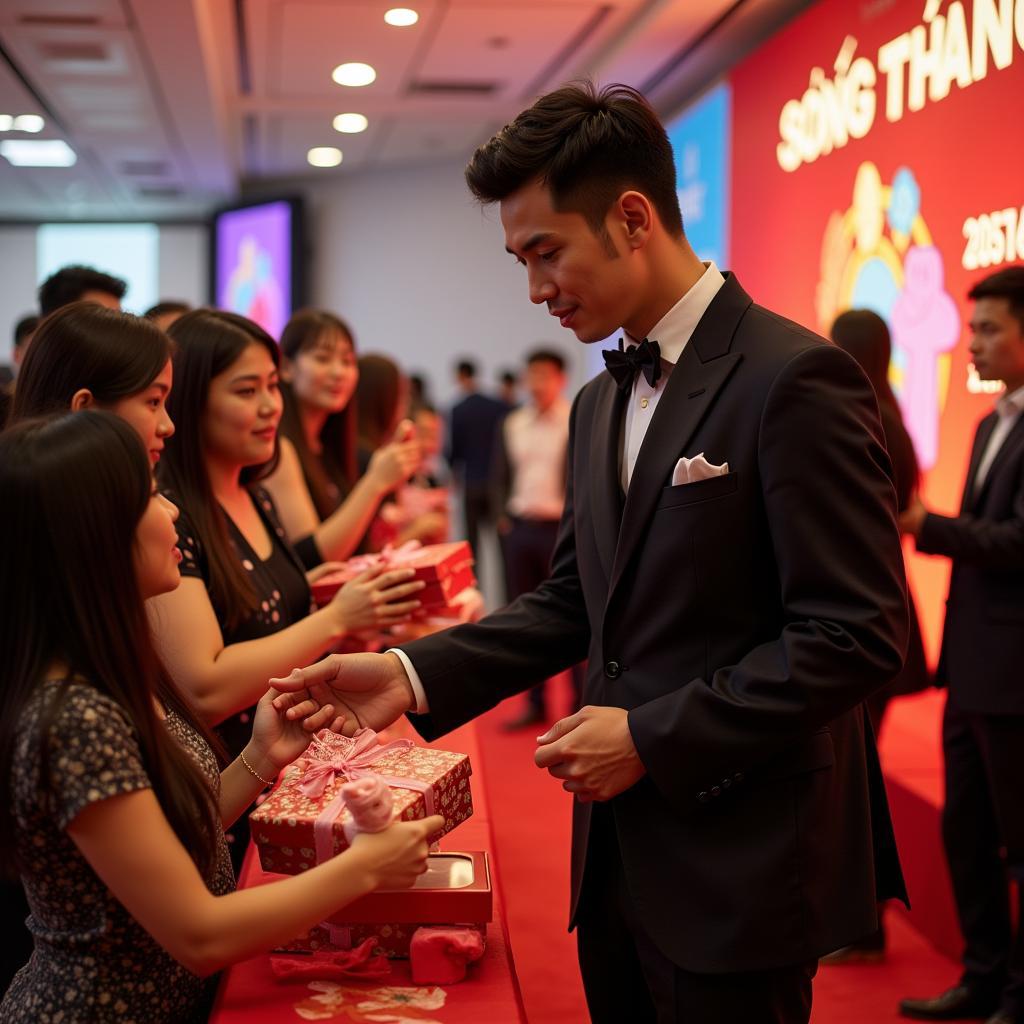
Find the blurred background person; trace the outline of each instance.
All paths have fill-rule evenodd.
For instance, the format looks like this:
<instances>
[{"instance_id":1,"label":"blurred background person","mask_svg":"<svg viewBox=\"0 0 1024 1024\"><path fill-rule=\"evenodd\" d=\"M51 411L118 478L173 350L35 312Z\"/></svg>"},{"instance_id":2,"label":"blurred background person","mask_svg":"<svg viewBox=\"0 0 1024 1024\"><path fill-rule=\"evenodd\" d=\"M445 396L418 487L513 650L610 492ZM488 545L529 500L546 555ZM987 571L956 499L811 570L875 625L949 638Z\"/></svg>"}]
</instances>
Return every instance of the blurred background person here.
<instances>
[{"instance_id":1,"label":"blurred background person","mask_svg":"<svg viewBox=\"0 0 1024 1024\"><path fill-rule=\"evenodd\" d=\"M497 437L494 478L494 506L500 510L497 527L503 553L509 601L535 589L550 575L551 561L565 499L570 403L564 396L567 380L563 355L550 349L537 349L527 357L524 383L529 400L506 416ZM530 689L522 715L504 724L507 729L528 728L548 721L544 682ZM571 671L574 695L572 713L578 709L583 681L582 665L575 665Z\"/></svg>"},{"instance_id":2,"label":"blurred background person","mask_svg":"<svg viewBox=\"0 0 1024 1024\"><path fill-rule=\"evenodd\" d=\"M16 323L12 341L12 364L0 366L0 430L7 420L13 389L13 384L26 353L34 332L40 321L38 315L32 314L23 317Z\"/></svg>"},{"instance_id":3,"label":"blurred background person","mask_svg":"<svg viewBox=\"0 0 1024 1024\"><path fill-rule=\"evenodd\" d=\"M898 511L902 514L915 499L919 482L919 468L912 441L903 422L901 411L888 379L891 351L890 333L884 320L872 310L858 309L844 312L833 323L830 334L834 343L852 355L868 376L875 391L886 445L892 464ZM871 694L865 703L876 736L880 735L887 706L893 697L918 692L928 687L931 681L926 661L921 630L913 595L908 588L909 610L910 614L908 647L903 669L890 683ZM884 956L886 938L883 920L883 907L879 906L877 932L824 958L823 962L834 965L878 960Z\"/></svg>"},{"instance_id":4,"label":"blurred background person","mask_svg":"<svg viewBox=\"0 0 1024 1024\"><path fill-rule=\"evenodd\" d=\"M154 323L161 329L166 331L180 316L193 309L189 303L179 300L162 300L148 309L143 315Z\"/></svg>"},{"instance_id":5,"label":"blurred background person","mask_svg":"<svg viewBox=\"0 0 1024 1024\"><path fill-rule=\"evenodd\" d=\"M85 265L73 264L62 268L46 279L38 288L38 299L41 317L45 317L61 307L76 301L89 301L114 310L120 310L122 301L127 291L127 283L122 279Z\"/></svg>"},{"instance_id":6,"label":"blurred background person","mask_svg":"<svg viewBox=\"0 0 1024 1024\"><path fill-rule=\"evenodd\" d=\"M498 398L505 404L508 409L515 409L519 404L519 377L514 371L506 369L498 374Z\"/></svg>"},{"instance_id":7,"label":"blurred background person","mask_svg":"<svg viewBox=\"0 0 1024 1024\"><path fill-rule=\"evenodd\" d=\"M495 447L501 422L508 410L503 402L479 392L477 388L477 366L472 360L464 359L456 365L456 383L463 397L454 404L450 412L447 448L447 459L461 493L465 533L477 563L477 575L481 576L481 531L494 529L496 514L493 504L491 476L495 457Z\"/></svg>"},{"instance_id":8,"label":"blurred background person","mask_svg":"<svg viewBox=\"0 0 1024 1024\"><path fill-rule=\"evenodd\" d=\"M355 393L359 376L353 333L345 322L327 310L305 309L293 314L281 334L282 377L280 388L283 403L279 464L263 483L274 499L285 532L308 569L326 560L345 560L356 550L378 511L382 500L405 482L420 465L420 444L413 438L402 441L392 440L373 451L361 476L358 469Z\"/></svg>"}]
</instances>

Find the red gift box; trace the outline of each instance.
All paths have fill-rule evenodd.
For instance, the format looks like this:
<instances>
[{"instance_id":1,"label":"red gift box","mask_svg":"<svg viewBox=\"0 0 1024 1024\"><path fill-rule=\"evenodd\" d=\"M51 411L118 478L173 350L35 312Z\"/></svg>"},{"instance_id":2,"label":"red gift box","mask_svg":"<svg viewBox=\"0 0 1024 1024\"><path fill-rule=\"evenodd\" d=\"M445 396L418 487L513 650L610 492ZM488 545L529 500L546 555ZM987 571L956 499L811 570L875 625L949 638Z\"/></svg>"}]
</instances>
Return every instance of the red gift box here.
<instances>
[{"instance_id":1,"label":"red gift box","mask_svg":"<svg viewBox=\"0 0 1024 1024\"><path fill-rule=\"evenodd\" d=\"M475 583L472 571L473 561L472 552L467 542L460 541L450 543L421 546L404 546L398 549L387 549L379 554L360 556L348 560L344 567L323 577L311 586L313 598L320 605L327 603L342 585L368 568L381 563L395 567L415 569L414 579L422 580L428 585L416 597L421 600L432 600L436 604L445 604L462 589ZM447 583L453 577L461 584L455 590L456 583Z\"/></svg>"},{"instance_id":2,"label":"red gift box","mask_svg":"<svg viewBox=\"0 0 1024 1024\"><path fill-rule=\"evenodd\" d=\"M412 888L393 890L377 890L349 904L323 922L280 948L290 951L310 951L354 948L371 935L377 939L379 951L392 958L407 958L413 933L423 925L455 925L474 928L484 936L487 922L492 920L492 889L486 852L474 851L465 853L436 853L430 855L427 872L420 876Z\"/></svg>"},{"instance_id":3,"label":"red gift box","mask_svg":"<svg viewBox=\"0 0 1024 1024\"><path fill-rule=\"evenodd\" d=\"M382 776L392 792L396 819L411 820L439 813L445 820L444 828L429 838L434 842L472 814L469 757L464 754L415 746L409 739L396 740L381 746L372 730L361 730L350 740L324 730L317 737L306 756L286 771L284 779L250 816L251 833L265 871L296 875L349 847L344 828L352 817L338 794L346 781L371 773Z\"/></svg>"}]
</instances>

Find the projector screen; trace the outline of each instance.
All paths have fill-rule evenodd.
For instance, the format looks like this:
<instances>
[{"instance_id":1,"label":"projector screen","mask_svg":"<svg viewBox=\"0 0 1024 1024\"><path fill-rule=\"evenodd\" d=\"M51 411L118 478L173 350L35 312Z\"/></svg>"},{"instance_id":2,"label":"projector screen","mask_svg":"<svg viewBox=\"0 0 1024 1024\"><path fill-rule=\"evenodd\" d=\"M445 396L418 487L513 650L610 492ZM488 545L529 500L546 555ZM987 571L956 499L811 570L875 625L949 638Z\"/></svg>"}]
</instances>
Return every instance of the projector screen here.
<instances>
[{"instance_id":1,"label":"projector screen","mask_svg":"<svg viewBox=\"0 0 1024 1024\"><path fill-rule=\"evenodd\" d=\"M215 215L213 223L212 285L213 301L218 307L250 317L277 339L294 308L301 303L299 265L301 222L301 202L296 199L282 199L227 209Z\"/></svg>"}]
</instances>

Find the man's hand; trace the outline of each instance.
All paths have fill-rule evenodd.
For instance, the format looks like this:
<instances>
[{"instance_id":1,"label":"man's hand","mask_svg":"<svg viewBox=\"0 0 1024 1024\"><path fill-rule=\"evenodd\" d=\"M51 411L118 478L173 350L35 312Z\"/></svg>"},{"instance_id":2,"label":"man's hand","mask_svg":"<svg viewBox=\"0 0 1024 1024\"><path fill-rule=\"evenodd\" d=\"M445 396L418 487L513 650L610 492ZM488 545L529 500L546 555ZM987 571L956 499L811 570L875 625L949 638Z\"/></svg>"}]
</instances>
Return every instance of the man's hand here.
<instances>
[{"instance_id":1,"label":"man's hand","mask_svg":"<svg viewBox=\"0 0 1024 1024\"><path fill-rule=\"evenodd\" d=\"M646 772L636 750L628 727L627 713L623 708L586 706L575 714L555 723L548 732L538 738L539 746L534 756L538 767L547 768L553 777L563 780L563 788L583 802L608 800L634 785Z\"/></svg>"},{"instance_id":2,"label":"man's hand","mask_svg":"<svg viewBox=\"0 0 1024 1024\"><path fill-rule=\"evenodd\" d=\"M285 712L288 719L302 719L317 711L318 706L333 704L337 715L346 718L341 730L349 736L361 726L381 730L415 707L415 700L411 684L399 658L392 653L384 654L362 654L330 655L312 666L294 669L287 678L270 680L270 685L282 693L273 701L275 709ZM309 698L290 707L287 695L303 689L309 690Z\"/></svg>"},{"instance_id":3,"label":"man's hand","mask_svg":"<svg viewBox=\"0 0 1024 1024\"><path fill-rule=\"evenodd\" d=\"M901 533L910 534L916 538L919 536L928 511L919 496L915 494L910 504L899 516L898 522Z\"/></svg>"}]
</instances>

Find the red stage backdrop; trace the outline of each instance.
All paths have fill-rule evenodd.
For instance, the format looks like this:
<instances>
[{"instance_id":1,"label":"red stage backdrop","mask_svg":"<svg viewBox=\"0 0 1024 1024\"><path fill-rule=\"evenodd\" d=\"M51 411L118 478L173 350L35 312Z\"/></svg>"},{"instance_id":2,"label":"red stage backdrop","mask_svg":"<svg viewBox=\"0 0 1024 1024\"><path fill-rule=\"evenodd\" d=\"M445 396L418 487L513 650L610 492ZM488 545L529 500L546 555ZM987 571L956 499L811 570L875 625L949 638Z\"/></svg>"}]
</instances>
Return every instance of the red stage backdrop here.
<instances>
[{"instance_id":1,"label":"red stage backdrop","mask_svg":"<svg viewBox=\"0 0 1024 1024\"><path fill-rule=\"evenodd\" d=\"M873 308L888 321L895 345L890 375L923 469L925 503L942 513L956 513L975 424L993 405L992 387L975 377L967 348L968 290L975 281L1001 267L1024 259L1024 0L821 0L737 67L733 74L732 266L754 299L826 335L834 316L851 306ZM948 573L946 560L914 556L909 565L931 657L936 656ZM857 541L836 536L836 544Z\"/></svg>"}]
</instances>

